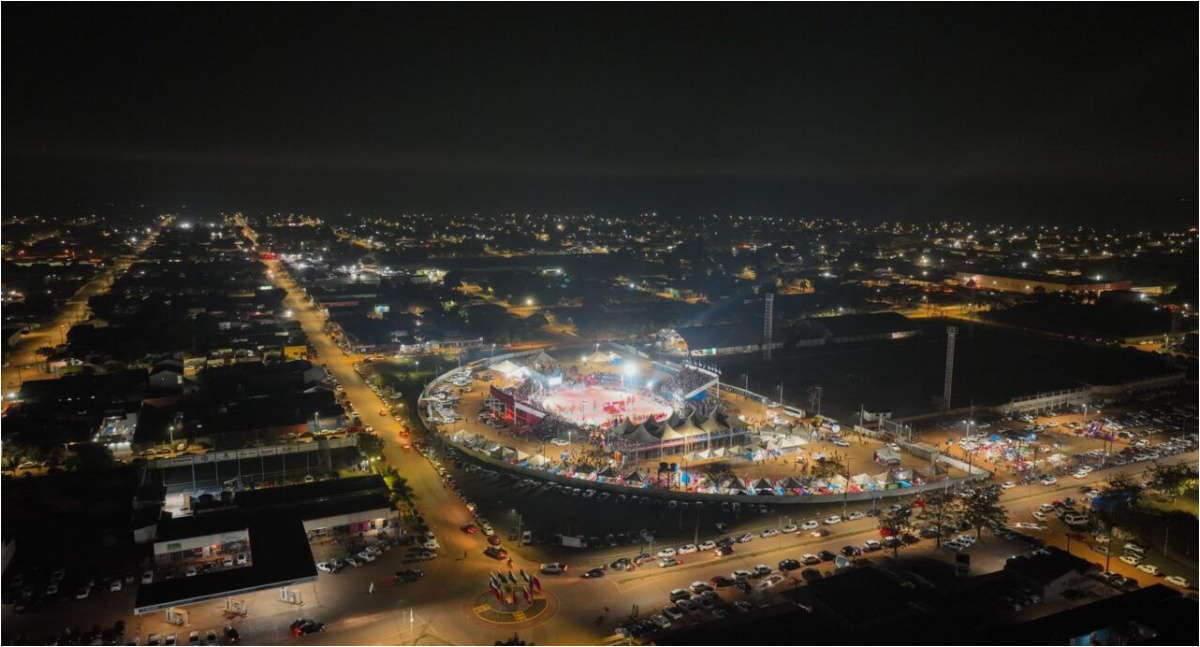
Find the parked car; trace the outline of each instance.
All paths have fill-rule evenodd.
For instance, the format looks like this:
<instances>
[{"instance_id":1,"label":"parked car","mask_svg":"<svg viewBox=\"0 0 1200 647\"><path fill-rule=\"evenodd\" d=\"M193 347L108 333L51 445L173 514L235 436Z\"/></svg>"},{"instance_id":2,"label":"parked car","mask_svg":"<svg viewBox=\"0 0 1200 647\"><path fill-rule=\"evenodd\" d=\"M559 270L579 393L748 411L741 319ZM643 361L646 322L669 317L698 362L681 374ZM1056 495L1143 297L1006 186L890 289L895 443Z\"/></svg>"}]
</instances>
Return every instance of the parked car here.
<instances>
[{"instance_id":1,"label":"parked car","mask_svg":"<svg viewBox=\"0 0 1200 647\"><path fill-rule=\"evenodd\" d=\"M290 628L293 635L298 636L321 632L325 631L325 624L311 619L300 618L290 624Z\"/></svg>"}]
</instances>

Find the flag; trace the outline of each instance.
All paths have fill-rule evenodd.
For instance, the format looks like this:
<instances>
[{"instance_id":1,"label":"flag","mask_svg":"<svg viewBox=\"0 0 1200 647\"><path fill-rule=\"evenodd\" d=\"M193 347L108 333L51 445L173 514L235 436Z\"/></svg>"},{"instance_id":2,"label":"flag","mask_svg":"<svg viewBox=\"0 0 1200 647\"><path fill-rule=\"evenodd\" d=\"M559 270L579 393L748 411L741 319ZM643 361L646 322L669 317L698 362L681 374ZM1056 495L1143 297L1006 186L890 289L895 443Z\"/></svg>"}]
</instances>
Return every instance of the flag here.
<instances>
[{"instance_id":1,"label":"flag","mask_svg":"<svg viewBox=\"0 0 1200 647\"><path fill-rule=\"evenodd\" d=\"M525 602L528 604L531 602L531 592L528 586L526 586L522 589Z\"/></svg>"},{"instance_id":2,"label":"flag","mask_svg":"<svg viewBox=\"0 0 1200 647\"><path fill-rule=\"evenodd\" d=\"M531 576L531 585L535 588L540 592L542 591L542 587L539 580L536 576Z\"/></svg>"},{"instance_id":3,"label":"flag","mask_svg":"<svg viewBox=\"0 0 1200 647\"><path fill-rule=\"evenodd\" d=\"M490 588L494 596L499 600L501 599L501 594L500 589L495 580L491 580L490 584Z\"/></svg>"},{"instance_id":4,"label":"flag","mask_svg":"<svg viewBox=\"0 0 1200 647\"><path fill-rule=\"evenodd\" d=\"M516 584L516 578L512 571L510 570L509 569L507 576L508 582L512 584Z\"/></svg>"},{"instance_id":5,"label":"flag","mask_svg":"<svg viewBox=\"0 0 1200 647\"><path fill-rule=\"evenodd\" d=\"M499 589L500 586L495 574L489 574L489 583L492 588Z\"/></svg>"},{"instance_id":6,"label":"flag","mask_svg":"<svg viewBox=\"0 0 1200 647\"><path fill-rule=\"evenodd\" d=\"M527 584L530 582L530 577L525 573L523 569L520 569L520 573L519 574L522 580Z\"/></svg>"}]
</instances>

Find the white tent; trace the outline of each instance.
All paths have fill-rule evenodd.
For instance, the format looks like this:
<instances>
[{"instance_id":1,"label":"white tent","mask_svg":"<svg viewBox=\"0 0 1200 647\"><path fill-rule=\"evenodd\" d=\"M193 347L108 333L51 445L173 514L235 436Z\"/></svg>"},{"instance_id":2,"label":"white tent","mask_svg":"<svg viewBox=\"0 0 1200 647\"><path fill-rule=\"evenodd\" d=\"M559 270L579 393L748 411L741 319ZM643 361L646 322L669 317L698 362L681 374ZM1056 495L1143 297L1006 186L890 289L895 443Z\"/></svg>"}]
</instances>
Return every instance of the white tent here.
<instances>
[{"instance_id":1,"label":"white tent","mask_svg":"<svg viewBox=\"0 0 1200 647\"><path fill-rule=\"evenodd\" d=\"M538 454L529 456L530 463L536 466L540 467L548 463L552 461L544 456L545 455Z\"/></svg>"},{"instance_id":2,"label":"white tent","mask_svg":"<svg viewBox=\"0 0 1200 647\"><path fill-rule=\"evenodd\" d=\"M502 374L507 376L512 374L519 373L525 368L506 359L498 364L490 367L490 370L494 370Z\"/></svg>"},{"instance_id":3,"label":"white tent","mask_svg":"<svg viewBox=\"0 0 1200 647\"><path fill-rule=\"evenodd\" d=\"M607 363L612 361L612 356L609 354L597 350L597 351L590 355L584 357L584 361L590 363Z\"/></svg>"}]
</instances>

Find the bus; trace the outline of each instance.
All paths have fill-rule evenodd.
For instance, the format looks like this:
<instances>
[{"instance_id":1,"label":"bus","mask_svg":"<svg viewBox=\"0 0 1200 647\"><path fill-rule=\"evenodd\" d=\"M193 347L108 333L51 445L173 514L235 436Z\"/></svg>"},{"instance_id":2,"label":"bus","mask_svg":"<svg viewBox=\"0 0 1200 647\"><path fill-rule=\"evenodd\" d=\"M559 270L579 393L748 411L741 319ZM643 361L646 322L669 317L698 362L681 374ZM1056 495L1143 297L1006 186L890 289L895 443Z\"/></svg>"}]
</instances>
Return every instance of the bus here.
<instances>
[{"instance_id":1,"label":"bus","mask_svg":"<svg viewBox=\"0 0 1200 647\"><path fill-rule=\"evenodd\" d=\"M804 417L804 411L792 406L784 406L782 409L783 412L793 418L800 419Z\"/></svg>"}]
</instances>

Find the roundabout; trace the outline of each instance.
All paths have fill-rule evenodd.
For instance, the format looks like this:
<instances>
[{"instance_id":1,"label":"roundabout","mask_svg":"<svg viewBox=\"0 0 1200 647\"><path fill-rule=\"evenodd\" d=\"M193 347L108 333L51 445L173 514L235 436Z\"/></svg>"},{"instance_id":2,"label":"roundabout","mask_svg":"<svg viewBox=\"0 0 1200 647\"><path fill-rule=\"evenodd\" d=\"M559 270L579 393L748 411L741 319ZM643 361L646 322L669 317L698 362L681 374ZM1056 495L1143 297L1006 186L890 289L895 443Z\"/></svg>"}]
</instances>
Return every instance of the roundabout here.
<instances>
[{"instance_id":1,"label":"roundabout","mask_svg":"<svg viewBox=\"0 0 1200 647\"><path fill-rule=\"evenodd\" d=\"M502 588L498 594L491 590L486 591L470 599L471 611L476 618L491 624L510 625L516 628L526 628L536 621L546 621L553 615L547 613L552 608L551 599L539 591L531 591L527 599L521 586L510 585Z\"/></svg>"}]
</instances>

